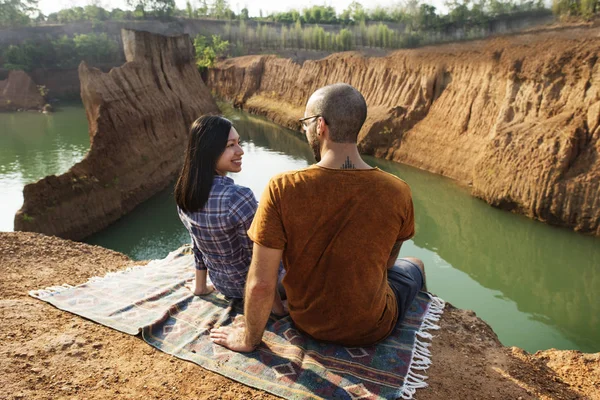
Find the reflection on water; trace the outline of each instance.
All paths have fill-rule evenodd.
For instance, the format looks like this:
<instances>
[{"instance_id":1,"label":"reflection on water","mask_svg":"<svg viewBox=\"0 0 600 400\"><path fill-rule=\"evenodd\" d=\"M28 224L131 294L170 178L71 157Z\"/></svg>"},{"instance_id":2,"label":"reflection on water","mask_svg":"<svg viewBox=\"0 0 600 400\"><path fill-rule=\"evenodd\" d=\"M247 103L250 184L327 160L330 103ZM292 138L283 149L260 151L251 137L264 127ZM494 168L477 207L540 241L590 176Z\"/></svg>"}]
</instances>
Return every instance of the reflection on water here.
<instances>
[{"instance_id":1,"label":"reflection on water","mask_svg":"<svg viewBox=\"0 0 600 400\"><path fill-rule=\"evenodd\" d=\"M580 235L495 209L469 195L469 191L448 179L409 167L383 160L366 157L369 163L406 180L412 187L416 213L417 235L403 246L402 255L412 255L422 258L428 267L429 289L459 307L472 309L492 326L504 344L522 347L530 351L549 348L576 349L591 351L600 351L600 302L593 288L599 288L600 240ZM255 117L228 109L227 114L233 121L244 143L243 172L232 175L237 183L251 187L258 198L272 175L287 170L302 168L313 162L312 152L302 136ZM114 248L138 259L162 257L169 251L188 240L186 232L177 218L170 188L112 227L89 240L94 243ZM134 231L138 239L131 240ZM141 228L129 228L138 224Z\"/></svg>"},{"instance_id":2,"label":"reflection on water","mask_svg":"<svg viewBox=\"0 0 600 400\"><path fill-rule=\"evenodd\" d=\"M9 113L0 113L0 187L2 211L0 215L0 231L13 231L14 215L22 205L23 199L22 191L25 184L34 182L48 175L57 175L65 172L74 164L82 159L90 147L87 120L83 108L79 105L63 106L56 113L44 114L33 112Z\"/></svg>"},{"instance_id":3,"label":"reflection on water","mask_svg":"<svg viewBox=\"0 0 600 400\"><path fill-rule=\"evenodd\" d=\"M430 288L458 307L474 309L480 317L491 323L503 344L520 346L531 351L553 347L566 349L576 348L588 351L600 351L600 298L597 290L600 286L600 242L599 238L587 237L567 230L549 226L522 216L508 213L491 207L482 201L469 196L468 190L460 187L450 180L405 166L369 157L368 162L405 179L412 188L418 229L410 249L424 259L429 269Z\"/></svg>"},{"instance_id":4,"label":"reflection on water","mask_svg":"<svg viewBox=\"0 0 600 400\"><path fill-rule=\"evenodd\" d=\"M576 349L591 352L600 351L600 299L596 291L600 286L600 240L553 227L493 208L469 195L469 191L448 179L384 160L367 157L367 162L404 179L412 188L416 214L417 233L414 239L404 244L400 255L413 255L423 259L428 269L429 289L459 307L473 310L491 325L504 345L516 345L530 351L549 348ZM5 124L1 124L0 147L0 184L3 205L18 193L20 199L23 182L34 181L47 174L65 171L76 161L82 157L89 146L84 111L79 107L76 116L62 123L59 112L50 118L37 114L27 114L38 119L23 118L12 123L11 134L5 134ZM283 171L302 168L313 162L312 153L303 136L252 116L232 110L225 110L240 134L244 147L243 172L232 175L237 183L250 187L258 198L272 175ZM172 186L140 206L107 229L89 238L87 242L114 249L139 260L162 257L190 239L176 215ZM14 209L0 213L2 223L9 220L11 230L14 213L20 206L20 200ZM20 118L20 114L0 115L0 122Z\"/></svg>"}]
</instances>

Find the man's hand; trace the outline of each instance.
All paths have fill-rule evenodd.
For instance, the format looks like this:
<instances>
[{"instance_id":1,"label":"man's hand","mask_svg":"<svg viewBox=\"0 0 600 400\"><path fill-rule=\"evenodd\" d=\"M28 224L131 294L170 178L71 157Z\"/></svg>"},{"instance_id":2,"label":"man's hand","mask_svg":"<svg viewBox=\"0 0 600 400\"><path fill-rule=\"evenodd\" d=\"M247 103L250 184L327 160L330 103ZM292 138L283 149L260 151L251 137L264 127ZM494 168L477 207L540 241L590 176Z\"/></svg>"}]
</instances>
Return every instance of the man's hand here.
<instances>
[{"instance_id":1,"label":"man's hand","mask_svg":"<svg viewBox=\"0 0 600 400\"><path fill-rule=\"evenodd\" d=\"M213 342L237 352L253 352L257 346L255 344L247 343L246 336L246 327L243 319L239 324L235 324L230 326L225 326L211 329L210 337Z\"/></svg>"}]
</instances>

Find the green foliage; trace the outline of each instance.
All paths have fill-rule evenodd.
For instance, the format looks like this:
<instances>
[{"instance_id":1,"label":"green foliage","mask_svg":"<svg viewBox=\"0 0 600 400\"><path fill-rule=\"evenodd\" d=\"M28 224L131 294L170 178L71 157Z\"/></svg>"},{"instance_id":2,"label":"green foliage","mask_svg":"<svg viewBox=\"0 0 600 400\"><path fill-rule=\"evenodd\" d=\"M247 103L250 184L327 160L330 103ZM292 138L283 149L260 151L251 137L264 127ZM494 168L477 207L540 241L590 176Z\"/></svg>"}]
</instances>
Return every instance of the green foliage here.
<instances>
[{"instance_id":1,"label":"green foliage","mask_svg":"<svg viewBox=\"0 0 600 400\"><path fill-rule=\"evenodd\" d=\"M86 5L83 10L85 18L91 21L103 21L109 19L110 13L105 9L96 5Z\"/></svg>"},{"instance_id":2,"label":"green foliage","mask_svg":"<svg viewBox=\"0 0 600 400\"><path fill-rule=\"evenodd\" d=\"M55 63L57 67L62 68L66 68L75 66L79 60L74 41L70 38L64 35L59 38L52 41L52 45L54 50L55 59Z\"/></svg>"},{"instance_id":3,"label":"green foliage","mask_svg":"<svg viewBox=\"0 0 600 400\"><path fill-rule=\"evenodd\" d=\"M8 46L1 55L4 61L4 68L30 71L35 68L67 68L74 67L82 60L92 63L112 62L120 58L118 45L115 41L104 34L86 34L76 35L72 38L65 36L60 37L54 40L34 41L27 40L17 46L13 45Z\"/></svg>"},{"instance_id":4,"label":"green foliage","mask_svg":"<svg viewBox=\"0 0 600 400\"><path fill-rule=\"evenodd\" d=\"M174 16L176 11L176 7L175 0L126 0L127 5L133 8L133 18L138 19L145 19L148 17L153 17L163 19L168 19Z\"/></svg>"},{"instance_id":5,"label":"green foliage","mask_svg":"<svg viewBox=\"0 0 600 400\"><path fill-rule=\"evenodd\" d=\"M49 89L44 85L37 85L37 88L40 95L45 98L48 94L49 93Z\"/></svg>"},{"instance_id":6,"label":"green foliage","mask_svg":"<svg viewBox=\"0 0 600 400\"><path fill-rule=\"evenodd\" d=\"M221 39L220 35L213 35L209 38L198 34L194 40L194 45L196 53L196 64L200 70L212 67L214 64L216 59L224 56L229 48L229 42Z\"/></svg>"},{"instance_id":7,"label":"green foliage","mask_svg":"<svg viewBox=\"0 0 600 400\"><path fill-rule=\"evenodd\" d=\"M94 63L99 63L104 61L113 59L118 50L116 42L109 39L106 33L99 34L80 34L74 36L73 40L78 58L87 62Z\"/></svg>"},{"instance_id":8,"label":"green foliage","mask_svg":"<svg viewBox=\"0 0 600 400\"><path fill-rule=\"evenodd\" d=\"M37 11L37 0L0 0L0 28L10 28L29 25L31 22L31 15Z\"/></svg>"},{"instance_id":9,"label":"green foliage","mask_svg":"<svg viewBox=\"0 0 600 400\"><path fill-rule=\"evenodd\" d=\"M4 68L11 70L24 70L28 71L32 65L31 56L25 48L26 44L20 46L10 45L3 53L4 64Z\"/></svg>"},{"instance_id":10,"label":"green foliage","mask_svg":"<svg viewBox=\"0 0 600 400\"><path fill-rule=\"evenodd\" d=\"M553 0L552 10L555 15L569 17L567 16L576 17L582 17L586 19L590 19L596 14L600 13L600 0Z\"/></svg>"},{"instance_id":11,"label":"green foliage","mask_svg":"<svg viewBox=\"0 0 600 400\"><path fill-rule=\"evenodd\" d=\"M22 216L23 221L28 222L32 222L36 219L34 217L27 214L28 213L23 213Z\"/></svg>"},{"instance_id":12,"label":"green foliage","mask_svg":"<svg viewBox=\"0 0 600 400\"><path fill-rule=\"evenodd\" d=\"M231 10L227 1L225 0L214 0L214 2L209 9L209 13L208 15L214 18L221 19L231 19L235 18L235 13Z\"/></svg>"}]
</instances>

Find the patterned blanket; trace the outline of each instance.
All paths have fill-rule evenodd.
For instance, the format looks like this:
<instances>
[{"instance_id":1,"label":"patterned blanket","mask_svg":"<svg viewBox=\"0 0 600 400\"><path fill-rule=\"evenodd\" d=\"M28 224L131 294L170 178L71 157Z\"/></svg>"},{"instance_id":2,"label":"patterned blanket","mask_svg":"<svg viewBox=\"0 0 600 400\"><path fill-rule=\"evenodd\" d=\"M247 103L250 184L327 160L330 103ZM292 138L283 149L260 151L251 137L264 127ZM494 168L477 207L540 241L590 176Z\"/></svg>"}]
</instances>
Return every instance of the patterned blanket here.
<instances>
[{"instance_id":1,"label":"patterned blanket","mask_svg":"<svg viewBox=\"0 0 600 400\"><path fill-rule=\"evenodd\" d=\"M165 259L152 261L148 264L90 279L87 283L77 286L64 285L30 292L30 295L65 310L126 333L135 335L141 332L143 340L163 351L250 386L264 390L288 399L410 399L418 388L426 386L424 372L430 365L429 341L433 336L426 330L439 329L435 324L443 312L444 302L440 299L423 292L417 296L403 322L398 324L390 337L375 346L352 348L317 342L297 331L289 317L270 319L260 347L251 354L239 354L214 344L209 340L209 330L216 325L235 324L243 309L238 301L229 301L217 293L202 297L193 296L184 285L193 281L194 272L192 255L188 248L184 247L168 255Z\"/></svg>"}]
</instances>

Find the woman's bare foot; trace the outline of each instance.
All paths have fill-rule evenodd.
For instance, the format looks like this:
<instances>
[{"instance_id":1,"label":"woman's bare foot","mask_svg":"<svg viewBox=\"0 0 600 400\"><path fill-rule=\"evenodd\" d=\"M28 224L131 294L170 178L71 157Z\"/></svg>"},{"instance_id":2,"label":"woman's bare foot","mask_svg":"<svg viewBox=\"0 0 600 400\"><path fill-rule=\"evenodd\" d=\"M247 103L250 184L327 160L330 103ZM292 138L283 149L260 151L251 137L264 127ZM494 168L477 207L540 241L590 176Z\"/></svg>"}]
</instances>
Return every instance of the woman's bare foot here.
<instances>
[{"instance_id":1,"label":"woman's bare foot","mask_svg":"<svg viewBox=\"0 0 600 400\"><path fill-rule=\"evenodd\" d=\"M211 293L215 290L213 286L209 284L203 287L195 287L194 285L194 288L188 287L192 292L195 296L203 296Z\"/></svg>"}]
</instances>

